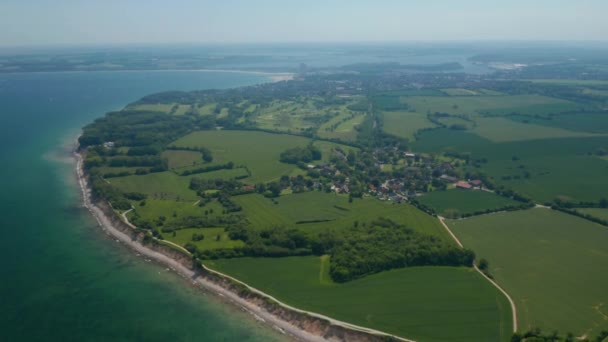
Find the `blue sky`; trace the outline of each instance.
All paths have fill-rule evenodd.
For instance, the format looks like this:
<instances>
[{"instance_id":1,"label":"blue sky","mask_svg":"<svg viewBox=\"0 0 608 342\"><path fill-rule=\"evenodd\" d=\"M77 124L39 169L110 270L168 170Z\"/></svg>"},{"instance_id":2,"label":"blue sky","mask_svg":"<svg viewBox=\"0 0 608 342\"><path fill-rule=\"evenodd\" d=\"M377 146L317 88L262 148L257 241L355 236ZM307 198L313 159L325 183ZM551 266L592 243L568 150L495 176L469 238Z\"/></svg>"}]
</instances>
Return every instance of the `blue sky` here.
<instances>
[{"instance_id":1,"label":"blue sky","mask_svg":"<svg viewBox=\"0 0 608 342\"><path fill-rule=\"evenodd\" d=\"M608 12L608 0L400 0L324 0L216 0L179 0L169 1L147 0L0 0L0 46L69 44L229 42L377 41L478 40L608 40L608 21L603 18Z\"/></svg>"}]
</instances>

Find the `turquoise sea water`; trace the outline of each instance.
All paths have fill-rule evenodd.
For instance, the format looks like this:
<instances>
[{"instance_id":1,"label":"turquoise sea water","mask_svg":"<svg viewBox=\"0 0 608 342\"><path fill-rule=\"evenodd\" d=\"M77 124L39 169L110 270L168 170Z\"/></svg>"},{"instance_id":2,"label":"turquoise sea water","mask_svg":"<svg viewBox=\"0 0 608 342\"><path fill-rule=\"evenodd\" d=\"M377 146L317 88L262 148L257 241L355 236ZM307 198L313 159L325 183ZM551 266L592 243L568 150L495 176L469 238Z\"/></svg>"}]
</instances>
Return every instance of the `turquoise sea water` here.
<instances>
[{"instance_id":1,"label":"turquoise sea water","mask_svg":"<svg viewBox=\"0 0 608 342\"><path fill-rule=\"evenodd\" d=\"M153 72L40 73L0 75L0 341L274 341L285 340L279 334L255 321L247 314L192 286L188 282L159 265L148 262L107 236L96 224L81 204L69 151L80 127L110 110L118 109L146 94L167 90L187 90L231 87L262 82L266 79L259 75L230 73L178 72Z\"/></svg>"}]
</instances>

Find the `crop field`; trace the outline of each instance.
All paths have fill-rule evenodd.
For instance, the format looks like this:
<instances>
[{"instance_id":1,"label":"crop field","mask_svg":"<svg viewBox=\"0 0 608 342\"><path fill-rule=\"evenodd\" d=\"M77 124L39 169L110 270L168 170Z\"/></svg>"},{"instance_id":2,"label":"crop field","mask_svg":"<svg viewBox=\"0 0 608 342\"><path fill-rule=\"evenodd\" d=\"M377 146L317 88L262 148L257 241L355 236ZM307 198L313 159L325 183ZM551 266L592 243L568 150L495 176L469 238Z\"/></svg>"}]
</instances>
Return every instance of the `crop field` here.
<instances>
[{"instance_id":1,"label":"crop field","mask_svg":"<svg viewBox=\"0 0 608 342\"><path fill-rule=\"evenodd\" d=\"M290 257L277 259L261 258L248 258L208 261L210 267L229 274L291 305L363 326L377 329L401 336L422 341L509 341L511 333L511 312L505 297L477 273L468 268L440 267L415 267L384 272L342 284L333 283L329 277L327 257Z\"/></svg>"},{"instance_id":2,"label":"crop field","mask_svg":"<svg viewBox=\"0 0 608 342\"><path fill-rule=\"evenodd\" d=\"M174 105L170 103L168 104L159 103L157 104L140 104L132 106L129 106L128 109L139 111L153 111L166 113L170 113L173 106Z\"/></svg>"},{"instance_id":3,"label":"crop field","mask_svg":"<svg viewBox=\"0 0 608 342\"><path fill-rule=\"evenodd\" d=\"M561 128L573 131L608 134L608 113L604 112L588 113L583 113L555 115L545 119L527 116L509 116L508 119L515 121L538 125Z\"/></svg>"},{"instance_id":4,"label":"crop field","mask_svg":"<svg viewBox=\"0 0 608 342\"><path fill-rule=\"evenodd\" d=\"M478 257L488 259L490 267L490 272L512 297L516 303L521 331L537 326L546 331L558 330L563 333L572 332L576 337L585 334L593 336L603 329L608 329L608 290L608 273L602 271L608 269L608 255L606 248L608 241L608 228L580 218L547 209L540 208L528 210L488 215L448 222L451 228L465 246L474 250Z\"/></svg>"},{"instance_id":5,"label":"crop field","mask_svg":"<svg viewBox=\"0 0 608 342\"><path fill-rule=\"evenodd\" d=\"M250 131L197 131L177 140L173 145L181 147L204 147L211 150L215 162L224 163L231 161L237 165L246 165L253 175L245 181L253 183L270 181L279 179L283 175L288 174L297 166L279 162L279 154L289 148L306 146L311 139L296 136Z\"/></svg>"},{"instance_id":6,"label":"crop field","mask_svg":"<svg viewBox=\"0 0 608 342\"><path fill-rule=\"evenodd\" d=\"M196 201L198 198L195 192L189 189L190 177L181 177L172 172L166 171L167 172L152 173L145 175L134 175L123 177L112 178L108 180L112 185L119 188L125 192L138 192L146 194L153 198L164 199L176 199Z\"/></svg>"},{"instance_id":7,"label":"crop field","mask_svg":"<svg viewBox=\"0 0 608 342\"><path fill-rule=\"evenodd\" d=\"M553 200L557 197L579 201L597 201L608 192L608 183L604 181L608 170L608 160L586 155L608 145L608 139L602 136L585 138L571 138L549 139L495 143L474 134L467 132L440 129L422 133L418 140L412 144L414 150L421 152L456 151L463 153L471 153L474 158L487 158L488 162L480 167L499 184L503 184L531 197L536 201L541 203Z\"/></svg>"},{"instance_id":8,"label":"crop field","mask_svg":"<svg viewBox=\"0 0 608 342\"><path fill-rule=\"evenodd\" d=\"M189 216L193 216L214 218L222 215L223 207L219 202L213 201L207 204L203 207L199 207L196 202L186 201L165 200L153 199L146 199L145 205L141 206L138 202L133 202L134 209L143 219L154 220L163 215L166 219L166 225L170 225L172 221ZM204 215L205 211L212 211L208 215ZM127 214L132 216L132 213Z\"/></svg>"},{"instance_id":9,"label":"crop field","mask_svg":"<svg viewBox=\"0 0 608 342\"><path fill-rule=\"evenodd\" d=\"M423 113L431 112L432 113L438 112L454 114L467 115L481 114L486 115L503 115L515 112L526 115L547 114L574 110L579 106L569 101L537 95L517 95L515 96L475 96L453 97L404 97L401 100L409 105L410 109Z\"/></svg>"},{"instance_id":10,"label":"crop field","mask_svg":"<svg viewBox=\"0 0 608 342\"><path fill-rule=\"evenodd\" d=\"M202 156L201 152L193 151L171 150L165 150L161 155L162 158L167 158L170 169L185 167L203 163Z\"/></svg>"},{"instance_id":11,"label":"crop field","mask_svg":"<svg viewBox=\"0 0 608 342\"><path fill-rule=\"evenodd\" d=\"M467 129L472 129L476 126L476 122L471 120L471 121L458 117L454 116L450 116L446 117L441 117L437 118L438 121L447 126L450 127L455 125L463 127Z\"/></svg>"},{"instance_id":12,"label":"crop field","mask_svg":"<svg viewBox=\"0 0 608 342\"><path fill-rule=\"evenodd\" d=\"M474 133L495 142L503 142L528 140L559 138L580 137L593 136L593 134L584 132L578 132L556 127L543 126L534 124L528 124L511 120L501 117L492 117L488 118L475 118L476 126L473 130Z\"/></svg>"},{"instance_id":13,"label":"crop field","mask_svg":"<svg viewBox=\"0 0 608 342\"><path fill-rule=\"evenodd\" d=\"M386 133L400 137L409 139L412 142L415 138L415 133L419 130L425 128L432 128L437 126L427 119L426 114L409 112L401 111L403 112L387 112L383 112L383 129Z\"/></svg>"},{"instance_id":14,"label":"crop field","mask_svg":"<svg viewBox=\"0 0 608 342\"><path fill-rule=\"evenodd\" d=\"M531 197L541 203L559 198L563 200L584 201L591 201L596 202L608 193L608 182L604 181L608 172L608 161L590 156L552 156L522 159L514 162L510 160L490 161L485 167L489 174L493 176L498 184L504 184L523 194ZM526 174L530 175L526 179Z\"/></svg>"},{"instance_id":15,"label":"crop field","mask_svg":"<svg viewBox=\"0 0 608 342\"><path fill-rule=\"evenodd\" d=\"M440 215L446 217L456 217L463 214L472 214L476 212L488 210L494 210L511 205L518 205L520 203L510 199L496 195L487 191L477 190L467 190L455 189L444 191L435 191L416 198L421 203L433 209Z\"/></svg>"},{"instance_id":16,"label":"crop field","mask_svg":"<svg viewBox=\"0 0 608 342\"><path fill-rule=\"evenodd\" d=\"M595 217L605 220L608 220L608 208L577 208L576 210L584 214L588 214Z\"/></svg>"},{"instance_id":17,"label":"crop field","mask_svg":"<svg viewBox=\"0 0 608 342\"><path fill-rule=\"evenodd\" d=\"M244 195L233 197L233 200L243 207L243 211L253 228L260 229L267 228L274 225L290 227L295 227L311 234L334 229L350 229L356 222L360 224L374 220L380 217L387 218L416 230L435 235L451 240L437 219L408 204L394 204L388 201L384 202L373 198L355 199L352 203L348 203L348 196L315 192L309 192L282 196L276 199L277 205L269 199L257 194ZM311 221L328 220L323 222L313 222Z\"/></svg>"},{"instance_id":18,"label":"crop field","mask_svg":"<svg viewBox=\"0 0 608 342\"><path fill-rule=\"evenodd\" d=\"M450 96L473 96L484 95L475 91L467 89L459 88L447 88L445 89L441 89L442 92Z\"/></svg>"},{"instance_id":19,"label":"crop field","mask_svg":"<svg viewBox=\"0 0 608 342\"><path fill-rule=\"evenodd\" d=\"M202 228L182 229L175 231L175 236L170 233L164 233L163 237L167 240L183 246L188 243L192 243L200 250L206 250L222 248L231 248L240 247L245 244L239 240L230 240L227 233L225 233L224 228ZM199 241L192 241L192 234L203 234L204 239Z\"/></svg>"}]
</instances>

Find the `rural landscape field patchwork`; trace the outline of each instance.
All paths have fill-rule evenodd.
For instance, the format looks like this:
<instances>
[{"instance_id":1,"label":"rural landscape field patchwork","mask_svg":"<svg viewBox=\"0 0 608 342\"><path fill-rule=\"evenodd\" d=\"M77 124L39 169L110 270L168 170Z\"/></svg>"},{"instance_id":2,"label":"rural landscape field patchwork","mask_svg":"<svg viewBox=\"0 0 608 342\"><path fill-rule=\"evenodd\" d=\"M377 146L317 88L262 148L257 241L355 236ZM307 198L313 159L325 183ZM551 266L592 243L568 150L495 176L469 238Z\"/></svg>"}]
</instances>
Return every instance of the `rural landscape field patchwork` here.
<instances>
[{"instance_id":1,"label":"rural landscape field patchwork","mask_svg":"<svg viewBox=\"0 0 608 342\"><path fill-rule=\"evenodd\" d=\"M544 341L556 334L564 339L602 337L608 327L607 269L608 265L608 84L565 79L558 81L505 72L495 77L434 73L409 75L394 71L398 64L354 65L348 73L333 71L296 75L294 80L220 91L172 92L149 95L87 126L80 140L94 196L110 203L115 212L149 236L151 243L163 240L194 257L194 261L234 277L288 305L416 341L521 341L532 338Z\"/></svg>"}]
</instances>

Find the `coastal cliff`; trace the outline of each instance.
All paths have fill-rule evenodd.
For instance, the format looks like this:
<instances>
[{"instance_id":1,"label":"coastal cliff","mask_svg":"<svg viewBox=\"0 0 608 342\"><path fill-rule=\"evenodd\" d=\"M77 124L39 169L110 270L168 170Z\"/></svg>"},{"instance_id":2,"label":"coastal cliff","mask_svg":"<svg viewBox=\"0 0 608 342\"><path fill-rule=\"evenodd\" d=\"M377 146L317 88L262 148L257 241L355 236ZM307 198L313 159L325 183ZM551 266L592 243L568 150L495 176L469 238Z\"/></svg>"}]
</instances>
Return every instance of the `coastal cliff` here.
<instances>
[{"instance_id":1,"label":"coastal cliff","mask_svg":"<svg viewBox=\"0 0 608 342\"><path fill-rule=\"evenodd\" d=\"M195 283L243 308L262 321L289 336L298 340L311 341L353 341L357 342L378 341L411 341L370 329L331 319L318 314L310 313L291 307L231 277L209 269L185 253L169 246L163 245L161 241L148 236L145 231L137 231L119 217L107 202L92 198L86 172L83 167L84 151L75 151L76 165L76 170L83 197L83 203L104 230L134 250L154 260L170 267L175 271Z\"/></svg>"}]
</instances>

